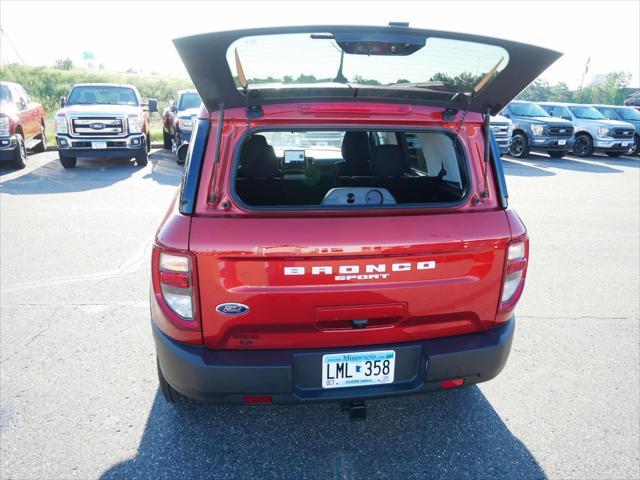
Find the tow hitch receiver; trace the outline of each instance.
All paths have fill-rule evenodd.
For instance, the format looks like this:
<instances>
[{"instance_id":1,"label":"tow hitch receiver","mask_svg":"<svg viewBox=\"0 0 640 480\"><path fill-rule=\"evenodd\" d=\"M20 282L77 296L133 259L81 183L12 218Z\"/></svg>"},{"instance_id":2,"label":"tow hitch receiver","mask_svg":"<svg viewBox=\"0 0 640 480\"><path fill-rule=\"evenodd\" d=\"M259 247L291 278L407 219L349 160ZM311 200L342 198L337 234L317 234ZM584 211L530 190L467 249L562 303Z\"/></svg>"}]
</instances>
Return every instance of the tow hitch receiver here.
<instances>
[{"instance_id":1,"label":"tow hitch receiver","mask_svg":"<svg viewBox=\"0 0 640 480\"><path fill-rule=\"evenodd\" d=\"M363 401L344 401L346 402L341 402L340 407L343 412L348 413L350 421L361 420L366 420L367 412L367 407Z\"/></svg>"}]
</instances>

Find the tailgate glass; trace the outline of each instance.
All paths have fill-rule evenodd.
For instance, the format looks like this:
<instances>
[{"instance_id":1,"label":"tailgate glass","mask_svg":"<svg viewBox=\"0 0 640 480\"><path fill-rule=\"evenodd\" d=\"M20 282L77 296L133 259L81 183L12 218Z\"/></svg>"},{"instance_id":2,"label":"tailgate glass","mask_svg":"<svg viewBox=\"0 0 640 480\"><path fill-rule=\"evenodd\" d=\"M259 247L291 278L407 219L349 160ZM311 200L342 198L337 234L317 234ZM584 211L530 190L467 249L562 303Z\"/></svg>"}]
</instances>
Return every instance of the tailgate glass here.
<instances>
[{"instance_id":1,"label":"tailgate glass","mask_svg":"<svg viewBox=\"0 0 640 480\"><path fill-rule=\"evenodd\" d=\"M501 47L479 43L435 37L372 35L319 33L313 34L305 33L255 36L241 38L232 43L227 52L227 61L239 87L243 75L250 85L264 84L303 85L323 83L354 84L385 87L402 85L451 92L470 92L486 74L500 72L508 64L508 52Z\"/></svg>"},{"instance_id":2,"label":"tailgate glass","mask_svg":"<svg viewBox=\"0 0 640 480\"><path fill-rule=\"evenodd\" d=\"M354 130L289 130L275 131L261 130L244 138L239 150L234 185L236 198L245 206L261 208L299 208L342 209L391 208L409 205L450 206L462 203L469 190L469 177L466 160L458 140L449 133L439 129L427 129L418 131L378 130L374 131Z\"/></svg>"}]
</instances>

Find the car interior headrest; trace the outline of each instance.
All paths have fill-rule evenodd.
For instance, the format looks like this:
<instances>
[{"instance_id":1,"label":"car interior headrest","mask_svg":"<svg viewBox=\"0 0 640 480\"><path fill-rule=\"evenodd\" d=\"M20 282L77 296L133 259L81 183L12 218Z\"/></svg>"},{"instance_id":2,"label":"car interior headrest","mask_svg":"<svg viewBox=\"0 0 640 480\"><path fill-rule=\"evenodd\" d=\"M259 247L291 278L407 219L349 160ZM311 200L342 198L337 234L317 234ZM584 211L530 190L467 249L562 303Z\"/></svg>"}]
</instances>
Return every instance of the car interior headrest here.
<instances>
[{"instance_id":1,"label":"car interior headrest","mask_svg":"<svg viewBox=\"0 0 640 480\"><path fill-rule=\"evenodd\" d=\"M368 162L370 158L369 143L369 138L367 132L361 131L349 131L345 133L342 142L341 151L343 159L348 162L353 162L364 163Z\"/></svg>"},{"instance_id":2,"label":"car interior headrest","mask_svg":"<svg viewBox=\"0 0 640 480\"><path fill-rule=\"evenodd\" d=\"M267 177L274 177L279 176L279 170L274 149L267 142L265 137L261 135L253 135L243 144L240 159L240 166L239 175L246 178Z\"/></svg>"}]
</instances>

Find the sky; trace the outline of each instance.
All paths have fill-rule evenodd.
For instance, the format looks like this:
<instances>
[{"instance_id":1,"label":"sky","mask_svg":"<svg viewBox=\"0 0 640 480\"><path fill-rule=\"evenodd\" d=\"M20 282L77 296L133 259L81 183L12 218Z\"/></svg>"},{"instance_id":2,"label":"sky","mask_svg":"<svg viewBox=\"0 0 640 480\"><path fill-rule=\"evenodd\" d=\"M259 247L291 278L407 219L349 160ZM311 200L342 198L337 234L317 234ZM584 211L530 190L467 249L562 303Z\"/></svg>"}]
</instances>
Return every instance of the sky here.
<instances>
[{"instance_id":1,"label":"sky","mask_svg":"<svg viewBox=\"0 0 640 480\"><path fill-rule=\"evenodd\" d=\"M588 85L593 75L622 70L632 73L631 87L640 87L640 0L616 1L423 1L330 1L320 2L288 1L236 2L186 1L54 1L0 0L0 23L5 33L0 44L1 62L23 61L29 65L52 65L56 59L70 57L76 65L83 66L82 52L93 52L95 65L102 63L107 70L124 71L131 68L137 71L176 75L186 75L171 39L204 32L271 26L326 24L385 25L390 21L409 21L412 27L463 32L504 38L558 50L565 54L540 77L552 83L563 81L573 88L580 86L586 62L590 57L589 70L584 81Z\"/></svg>"}]
</instances>

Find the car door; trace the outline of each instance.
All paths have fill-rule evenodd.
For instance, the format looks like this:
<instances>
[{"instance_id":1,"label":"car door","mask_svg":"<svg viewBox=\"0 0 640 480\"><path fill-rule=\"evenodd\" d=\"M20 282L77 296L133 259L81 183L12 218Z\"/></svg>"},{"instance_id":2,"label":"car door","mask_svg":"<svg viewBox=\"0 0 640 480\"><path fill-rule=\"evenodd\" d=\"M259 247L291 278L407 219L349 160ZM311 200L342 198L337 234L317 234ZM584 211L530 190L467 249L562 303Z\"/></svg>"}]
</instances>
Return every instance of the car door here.
<instances>
[{"instance_id":1,"label":"car door","mask_svg":"<svg viewBox=\"0 0 640 480\"><path fill-rule=\"evenodd\" d=\"M38 115L38 110L36 105L32 104L25 90L20 86L16 86L16 96L17 100L16 102L19 112L20 122L22 126L25 138L25 141L29 141L40 133L40 119Z\"/></svg>"}]
</instances>

